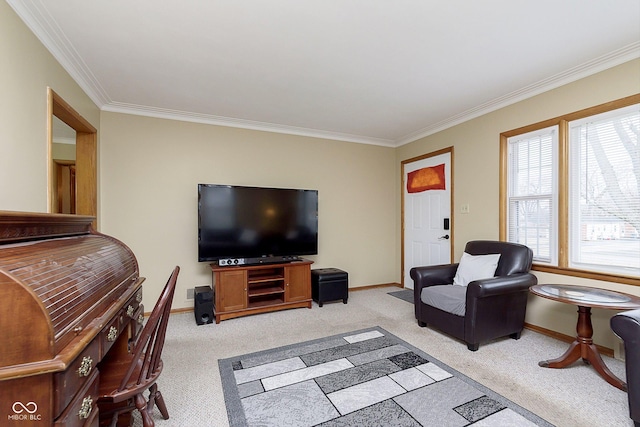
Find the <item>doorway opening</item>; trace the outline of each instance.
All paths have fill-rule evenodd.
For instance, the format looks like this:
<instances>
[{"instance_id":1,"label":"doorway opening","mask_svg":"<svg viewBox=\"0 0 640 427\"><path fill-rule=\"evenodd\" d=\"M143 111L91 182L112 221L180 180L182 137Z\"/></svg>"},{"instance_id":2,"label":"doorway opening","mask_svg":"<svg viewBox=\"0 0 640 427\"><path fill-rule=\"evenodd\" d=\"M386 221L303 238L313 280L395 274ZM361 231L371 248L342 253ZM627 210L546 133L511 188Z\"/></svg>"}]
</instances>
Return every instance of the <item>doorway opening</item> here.
<instances>
[{"instance_id":1,"label":"doorway opening","mask_svg":"<svg viewBox=\"0 0 640 427\"><path fill-rule=\"evenodd\" d=\"M93 216L97 218L97 130L53 90L48 88L48 187L48 207L50 213L70 213ZM62 122L71 129L76 136L68 138L75 147L75 159L56 159L54 136L57 121ZM93 221L93 227L97 228L97 221Z\"/></svg>"}]
</instances>

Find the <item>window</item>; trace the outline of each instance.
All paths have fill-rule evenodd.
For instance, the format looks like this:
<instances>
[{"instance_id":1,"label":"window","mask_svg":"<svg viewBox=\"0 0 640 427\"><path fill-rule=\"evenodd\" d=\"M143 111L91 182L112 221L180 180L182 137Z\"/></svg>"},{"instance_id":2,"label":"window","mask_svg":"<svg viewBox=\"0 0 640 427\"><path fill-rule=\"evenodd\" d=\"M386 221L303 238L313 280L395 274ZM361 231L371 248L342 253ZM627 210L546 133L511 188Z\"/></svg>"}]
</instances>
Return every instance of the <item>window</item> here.
<instances>
[{"instance_id":1,"label":"window","mask_svg":"<svg viewBox=\"0 0 640 427\"><path fill-rule=\"evenodd\" d=\"M508 185L508 240L529 246L534 252L536 261L540 262L551 263L556 261L555 240L557 226L555 221L557 206L556 161L558 126L544 129L513 137L508 139L509 172Z\"/></svg>"},{"instance_id":2,"label":"window","mask_svg":"<svg viewBox=\"0 0 640 427\"><path fill-rule=\"evenodd\" d=\"M569 123L569 176L570 180L569 193L569 266L582 269L606 271L638 275L640 271L640 149L638 142L640 127L640 105L635 105Z\"/></svg>"},{"instance_id":3,"label":"window","mask_svg":"<svg viewBox=\"0 0 640 427\"><path fill-rule=\"evenodd\" d=\"M640 188L640 94L501 134L500 238L504 240L525 244L534 251L534 269L640 285Z\"/></svg>"}]
</instances>

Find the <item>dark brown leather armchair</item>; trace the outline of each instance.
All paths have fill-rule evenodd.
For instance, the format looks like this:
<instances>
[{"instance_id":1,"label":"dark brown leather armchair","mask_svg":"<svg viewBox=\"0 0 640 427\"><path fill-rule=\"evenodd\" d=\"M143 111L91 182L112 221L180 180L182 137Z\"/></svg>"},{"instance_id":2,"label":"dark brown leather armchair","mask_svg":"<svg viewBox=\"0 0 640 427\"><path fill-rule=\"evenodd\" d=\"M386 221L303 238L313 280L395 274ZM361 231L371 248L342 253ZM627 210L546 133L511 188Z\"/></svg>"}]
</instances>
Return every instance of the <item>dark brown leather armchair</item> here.
<instances>
[{"instance_id":1,"label":"dark brown leather armchair","mask_svg":"<svg viewBox=\"0 0 640 427\"><path fill-rule=\"evenodd\" d=\"M523 328L529 288L537 283L536 277L530 273L533 255L531 249L523 245L497 241L469 241L465 248L465 252L471 255L500 254L499 261L493 278L471 281L459 296L464 307L464 315L459 315L424 303L422 297L423 289L437 285L457 286L452 285L459 263L435 266L415 267L411 269L410 274L414 282L415 317L421 327L429 325L465 342L469 350L476 351L480 343L507 335L514 339L519 339Z\"/></svg>"},{"instance_id":2,"label":"dark brown leather armchair","mask_svg":"<svg viewBox=\"0 0 640 427\"><path fill-rule=\"evenodd\" d=\"M624 342L625 355L626 377L630 417L634 422L636 427L640 427L640 365L638 362L640 359L640 309L628 311L617 314L611 318L610 323L612 329Z\"/></svg>"}]
</instances>

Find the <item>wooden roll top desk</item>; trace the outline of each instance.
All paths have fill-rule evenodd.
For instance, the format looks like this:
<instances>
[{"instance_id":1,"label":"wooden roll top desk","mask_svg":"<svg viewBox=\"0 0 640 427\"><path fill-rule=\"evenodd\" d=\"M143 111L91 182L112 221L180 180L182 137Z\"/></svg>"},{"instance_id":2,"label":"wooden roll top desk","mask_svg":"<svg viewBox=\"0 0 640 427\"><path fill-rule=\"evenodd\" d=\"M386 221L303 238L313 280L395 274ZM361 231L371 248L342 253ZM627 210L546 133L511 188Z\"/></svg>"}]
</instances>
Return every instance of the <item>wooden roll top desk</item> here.
<instances>
[{"instance_id":1,"label":"wooden roll top desk","mask_svg":"<svg viewBox=\"0 0 640 427\"><path fill-rule=\"evenodd\" d=\"M140 331L144 317L141 283L145 280L140 277L137 260L131 250L117 239L94 231L91 226L94 217L72 215L23 213L0 211L0 361L0 426L98 426L97 392L100 379L100 361L107 355L125 354Z\"/></svg>"}]
</instances>

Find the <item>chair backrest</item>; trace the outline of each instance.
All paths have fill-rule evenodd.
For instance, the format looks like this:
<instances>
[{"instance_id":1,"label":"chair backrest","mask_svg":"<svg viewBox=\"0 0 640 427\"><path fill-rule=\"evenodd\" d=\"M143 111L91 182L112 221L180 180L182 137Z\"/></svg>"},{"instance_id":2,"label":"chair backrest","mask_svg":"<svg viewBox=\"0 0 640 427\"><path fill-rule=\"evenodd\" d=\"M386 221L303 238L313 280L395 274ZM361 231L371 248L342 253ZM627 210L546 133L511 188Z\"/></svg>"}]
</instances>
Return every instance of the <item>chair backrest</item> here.
<instances>
[{"instance_id":1,"label":"chair backrest","mask_svg":"<svg viewBox=\"0 0 640 427\"><path fill-rule=\"evenodd\" d=\"M158 370L161 369L161 355L165 339L167 325L169 318L171 306L180 269L177 265L173 271L164 288L148 320L140 334L132 352L132 362L122 380L118 391L122 391L131 387L132 375L136 371L136 367L142 364L138 377L134 385L140 386L144 386L148 381L159 373Z\"/></svg>"},{"instance_id":2,"label":"chair backrest","mask_svg":"<svg viewBox=\"0 0 640 427\"><path fill-rule=\"evenodd\" d=\"M531 269L532 263L533 253L531 249L524 245L514 243L499 241L478 240L474 241L470 241L466 244L465 251L471 255L497 254L501 254L498 265L496 269L495 276L506 276L521 273L527 273Z\"/></svg>"}]
</instances>

